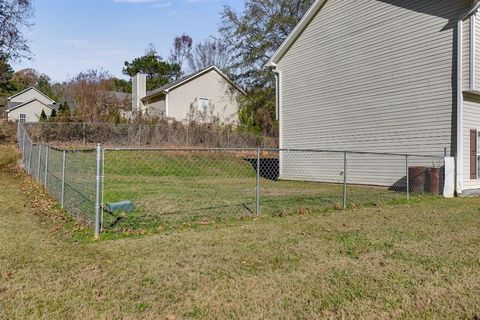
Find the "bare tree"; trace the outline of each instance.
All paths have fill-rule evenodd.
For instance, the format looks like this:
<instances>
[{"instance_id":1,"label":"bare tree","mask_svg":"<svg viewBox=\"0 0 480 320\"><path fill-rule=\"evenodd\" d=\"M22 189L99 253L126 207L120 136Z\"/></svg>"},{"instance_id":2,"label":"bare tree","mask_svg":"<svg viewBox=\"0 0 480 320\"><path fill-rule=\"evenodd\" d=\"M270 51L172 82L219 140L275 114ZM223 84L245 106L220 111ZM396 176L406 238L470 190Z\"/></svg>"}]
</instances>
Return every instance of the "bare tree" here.
<instances>
[{"instance_id":1,"label":"bare tree","mask_svg":"<svg viewBox=\"0 0 480 320\"><path fill-rule=\"evenodd\" d=\"M28 58L30 55L29 45L22 32L23 28L31 26L30 20L33 16L33 12L31 0L0 0L0 57L17 60L23 58Z\"/></svg>"},{"instance_id":2,"label":"bare tree","mask_svg":"<svg viewBox=\"0 0 480 320\"><path fill-rule=\"evenodd\" d=\"M183 34L180 36L175 37L169 60L171 64L176 64L183 68L185 60L186 60L190 57L193 43L193 39L189 35Z\"/></svg>"},{"instance_id":3,"label":"bare tree","mask_svg":"<svg viewBox=\"0 0 480 320\"><path fill-rule=\"evenodd\" d=\"M74 117L79 120L91 123L102 121L109 121L118 111L122 107L118 100L113 96L111 92L114 88L114 82L113 78L108 72L101 70L88 70L79 74L67 83L65 87L65 99L75 103Z\"/></svg>"},{"instance_id":4,"label":"bare tree","mask_svg":"<svg viewBox=\"0 0 480 320\"><path fill-rule=\"evenodd\" d=\"M225 71L229 63L229 57L227 47L219 40L211 38L212 39L207 39L195 45L195 47L188 59L189 68L192 72L196 72L214 65Z\"/></svg>"}]
</instances>

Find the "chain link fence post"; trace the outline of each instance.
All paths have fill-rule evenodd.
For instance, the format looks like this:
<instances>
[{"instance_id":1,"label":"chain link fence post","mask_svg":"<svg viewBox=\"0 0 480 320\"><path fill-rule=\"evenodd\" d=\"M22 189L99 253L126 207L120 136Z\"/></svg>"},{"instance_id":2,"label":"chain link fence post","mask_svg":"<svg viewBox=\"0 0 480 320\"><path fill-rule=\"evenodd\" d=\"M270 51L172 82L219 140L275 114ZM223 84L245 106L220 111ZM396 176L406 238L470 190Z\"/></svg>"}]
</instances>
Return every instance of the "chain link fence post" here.
<instances>
[{"instance_id":1,"label":"chain link fence post","mask_svg":"<svg viewBox=\"0 0 480 320\"><path fill-rule=\"evenodd\" d=\"M105 150L106 149L102 148L102 153L101 157L102 161L101 166L102 171L101 180L101 199L100 203L101 207L101 221L100 219L101 227L101 232L103 232L104 228L104 214L103 216L104 210L104 195L105 189L104 191L105 183Z\"/></svg>"},{"instance_id":2,"label":"chain link fence post","mask_svg":"<svg viewBox=\"0 0 480 320\"><path fill-rule=\"evenodd\" d=\"M26 161L25 152L25 145L26 137L25 139L26 134L25 129L22 124L22 161L24 168L25 166L25 159Z\"/></svg>"},{"instance_id":3,"label":"chain link fence post","mask_svg":"<svg viewBox=\"0 0 480 320\"><path fill-rule=\"evenodd\" d=\"M61 190L61 206L62 210L64 208L65 190L65 182L66 164L66 152L67 151L63 150L62 159L62 171Z\"/></svg>"},{"instance_id":4,"label":"chain link fence post","mask_svg":"<svg viewBox=\"0 0 480 320\"><path fill-rule=\"evenodd\" d=\"M87 124L83 123L83 144L86 145L86 125Z\"/></svg>"},{"instance_id":5,"label":"chain link fence post","mask_svg":"<svg viewBox=\"0 0 480 320\"><path fill-rule=\"evenodd\" d=\"M141 125L138 125L138 138L137 142L139 147L141 146Z\"/></svg>"},{"instance_id":6,"label":"chain link fence post","mask_svg":"<svg viewBox=\"0 0 480 320\"><path fill-rule=\"evenodd\" d=\"M260 203L260 172L261 168L260 161L260 155L261 151L260 147L257 147L257 151L256 170L256 213L258 216L261 212Z\"/></svg>"},{"instance_id":7,"label":"chain link fence post","mask_svg":"<svg viewBox=\"0 0 480 320\"><path fill-rule=\"evenodd\" d=\"M47 189L48 173L48 169L49 151L49 146L46 146L45 161L45 172L44 185L45 189Z\"/></svg>"},{"instance_id":8,"label":"chain link fence post","mask_svg":"<svg viewBox=\"0 0 480 320\"><path fill-rule=\"evenodd\" d=\"M407 155L405 156L406 164L406 197L408 201L410 198L410 185L409 168L409 156Z\"/></svg>"},{"instance_id":9,"label":"chain link fence post","mask_svg":"<svg viewBox=\"0 0 480 320\"><path fill-rule=\"evenodd\" d=\"M31 174L32 172L32 167L31 169L32 161L32 156L33 144L31 140L29 140L30 144L29 152L28 167L28 171L27 169L28 174Z\"/></svg>"},{"instance_id":10,"label":"chain link fence post","mask_svg":"<svg viewBox=\"0 0 480 320\"><path fill-rule=\"evenodd\" d=\"M40 183L40 177L41 161L42 146L40 143L38 153L37 174L37 183Z\"/></svg>"},{"instance_id":11,"label":"chain link fence post","mask_svg":"<svg viewBox=\"0 0 480 320\"><path fill-rule=\"evenodd\" d=\"M344 171L343 192L343 208L346 209L347 207L347 163L348 157L347 152L344 152Z\"/></svg>"},{"instance_id":12,"label":"chain link fence post","mask_svg":"<svg viewBox=\"0 0 480 320\"><path fill-rule=\"evenodd\" d=\"M95 199L95 240L100 240L101 224L101 214L100 210L101 208L100 204L101 200L101 178L102 148L100 144L97 144L96 151L96 187L95 194L96 192Z\"/></svg>"}]
</instances>

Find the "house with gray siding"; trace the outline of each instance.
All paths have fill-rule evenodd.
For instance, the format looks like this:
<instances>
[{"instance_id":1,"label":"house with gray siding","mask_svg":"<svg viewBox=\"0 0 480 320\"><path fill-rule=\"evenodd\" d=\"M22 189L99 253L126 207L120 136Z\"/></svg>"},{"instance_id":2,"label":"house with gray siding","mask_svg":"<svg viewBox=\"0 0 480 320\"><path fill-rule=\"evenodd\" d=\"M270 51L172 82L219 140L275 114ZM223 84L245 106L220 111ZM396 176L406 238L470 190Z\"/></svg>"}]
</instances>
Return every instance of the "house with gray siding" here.
<instances>
[{"instance_id":1,"label":"house with gray siding","mask_svg":"<svg viewBox=\"0 0 480 320\"><path fill-rule=\"evenodd\" d=\"M245 92L216 66L213 66L187 76L157 89L147 92L146 87L146 75L140 73L132 79L132 113L137 114L174 119L178 121L209 121L217 118L220 122L232 124L238 122L238 97Z\"/></svg>"},{"instance_id":2,"label":"house with gray siding","mask_svg":"<svg viewBox=\"0 0 480 320\"><path fill-rule=\"evenodd\" d=\"M438 156L447 155L456 158L456 191L459 195L471 193L480 188L479 160L480 98L480 18L478 1L462 0L317 0L268 63L277 76L277 109L280 125L280 147L285 150L290 148L419 154ZM301 174L301 165L286 156L281 156L280 174L287 179L320 177L335 171ZM384 170L384 176L391 178L381 181L363 181L369 184L388 184L400 179L403 173L388 169L398 166L379 160L374 162L363 159L364 170ZM331 181L339 178L334 176Z\"/></svg>"}]
</instances>

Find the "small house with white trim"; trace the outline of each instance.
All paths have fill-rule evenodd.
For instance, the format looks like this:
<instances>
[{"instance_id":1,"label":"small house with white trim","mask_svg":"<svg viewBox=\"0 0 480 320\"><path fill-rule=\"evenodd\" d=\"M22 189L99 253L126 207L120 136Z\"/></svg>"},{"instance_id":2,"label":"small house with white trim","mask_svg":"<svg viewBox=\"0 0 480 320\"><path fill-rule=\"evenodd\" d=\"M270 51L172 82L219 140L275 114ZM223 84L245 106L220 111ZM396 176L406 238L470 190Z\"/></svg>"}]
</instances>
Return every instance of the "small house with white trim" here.
<instances>
[{"instance_id":1,"label":"small house with white trim","mask_svg":"<svg viewBox=\"0 0 480 320\"><path fill-rule=\"evenodd\" d=\"M57 108L55 101L44 94L41 91L34 87L30 87L8 98L9 101L6 106L7 119L10 121L31 122L39 122L42 111L44 111L47 117L49 117L54 109L56 110Z\"/></svg>"}]
</instances>

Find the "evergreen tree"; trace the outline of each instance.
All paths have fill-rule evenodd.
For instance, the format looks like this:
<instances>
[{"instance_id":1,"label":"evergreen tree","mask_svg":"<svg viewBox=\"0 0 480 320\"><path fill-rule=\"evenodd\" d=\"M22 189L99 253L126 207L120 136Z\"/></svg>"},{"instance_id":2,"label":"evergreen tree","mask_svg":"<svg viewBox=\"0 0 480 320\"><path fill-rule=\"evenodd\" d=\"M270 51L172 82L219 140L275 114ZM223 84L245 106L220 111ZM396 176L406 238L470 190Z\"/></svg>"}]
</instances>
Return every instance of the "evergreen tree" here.
<instances>
[{"instance_id":1,"label":"evergreen tree","mask_svg":"<svg viewBox=\"0 0 480 320\"><path fill-rule=\"evenodd\" d=\"M70 109L69 106L67 102L62 102L64 103L60 104L59 111L59 115L67 115L67 117L70 113Z\"/></svg>"},{"instance_id":2,"label":"evergreen tree","mask_svg":"<svg viewBox=\"0 0 480 320\"><path fill-rule=\"evenodd\" d=\"M57 116L57 112L54 108L51 113L50 118L56 118Z\"/></svg>"},{"instance_id":3,"label":"evergreen tree","mask_svg":"<svg viewBox=\"0 0 480 320\"><path fill-rule=\"evenodd\" d=\"M42 110L39 120L42 122L47 120L47 118L46 114L44 110Z\"/></svg>"},{"instance_id":4,"label":"evergreen tree","mask_svg":"<svg viewBox=\"0 0 480 320\"><path fill-rule=\"evenodd\" d=\"M132 77L139 73L147 74L147 90L152 90L160 87L178 78L178 76L181 72L181 66L175 63L170 63L163 60L163 59L152 46L147 51L143 57L137 58L130 62L125 62L125 66L122 72L126 75Z\"/></svg>"}]
</instances>

